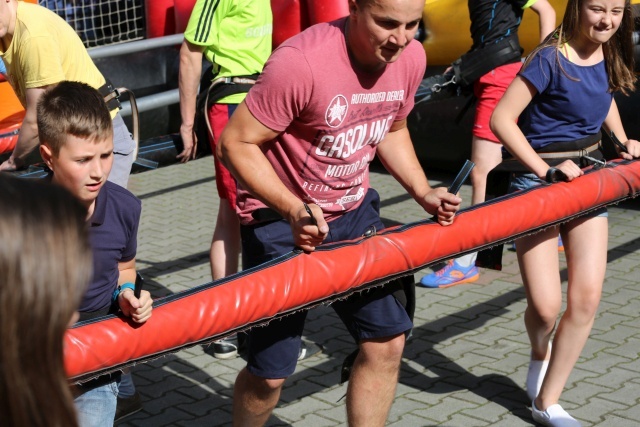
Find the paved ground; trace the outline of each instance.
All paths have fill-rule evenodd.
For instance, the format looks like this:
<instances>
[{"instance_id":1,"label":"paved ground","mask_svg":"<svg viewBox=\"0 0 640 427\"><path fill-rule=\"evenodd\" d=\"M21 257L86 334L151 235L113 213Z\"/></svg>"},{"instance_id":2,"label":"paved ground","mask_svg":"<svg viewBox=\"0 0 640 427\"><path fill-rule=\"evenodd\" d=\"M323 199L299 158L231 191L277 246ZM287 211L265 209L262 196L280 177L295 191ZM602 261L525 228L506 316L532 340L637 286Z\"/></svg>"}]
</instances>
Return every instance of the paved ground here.
<instances>
[{"instance_id":1,"label":"paved ground","mask_svg":"<svg viewBox=\"0 0 640 427\"><path fill-rule=\"evenodd\" d=\"M525 307L523 291L514 252L505 251L503 272L483 270L479 282L440 290L417 289L418 302L413 336L406 348L396 398L388 422L389 426L533 426L523 387L529 354L522 316ZM561 399L563 406L587 426L640 426L640 333L637 326L640 307L640 203L633 201L610 209L609 261L603 299L591 337ZM139 237L138 265L155 297L176 293L210 281L208 252L218 206L211 158L204 158L185 165L176 165L132 176L129 187L143 202L143 214ZM201 347L197 346L134 368L134 378L145 405L143 411L126 419L120 426L207 426L230 425L232 386L237 372L245 364L241 358L228 361L217 360ZM343 396L347 385L339 385L339 368L343 359L354 347L350 337L330 309L318 308L310 313L305 332L307 338L322 345L325 352L302 362L288 382L280 402L268 424L272 426L340 426L346 424ZM412 222L424 216L418 207L388 174L372 173L372 185L381 192L383 217L389 222ZM454 176L431 174L432 184L449 183ZM466 185L461 192L467 201L471 190Z\"/></svg>"}]
</instances>

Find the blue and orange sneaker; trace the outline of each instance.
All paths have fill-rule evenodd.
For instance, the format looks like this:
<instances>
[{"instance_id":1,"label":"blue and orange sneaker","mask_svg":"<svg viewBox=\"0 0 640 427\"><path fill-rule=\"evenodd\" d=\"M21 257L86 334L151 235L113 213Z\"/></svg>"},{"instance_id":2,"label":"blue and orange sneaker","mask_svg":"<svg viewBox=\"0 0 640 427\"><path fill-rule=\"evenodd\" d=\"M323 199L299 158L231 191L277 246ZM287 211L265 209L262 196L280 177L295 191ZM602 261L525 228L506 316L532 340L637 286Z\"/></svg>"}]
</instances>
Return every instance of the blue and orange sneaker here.
<instances>
[{"instance_id":1,"label":"blue and orange sneaker","mask_svg":"<svg viewBox=\"0 0 640 427\"><path fill-rule=\"evenodd\" d=\"M479 277L479 273L477 267L473 264L467 267L464 267L458 264L455 259L449 261L445 267L437 271L423 277L417 285L426 288L444 288L466 283L475 282Z\"/></svg>"}]
</instances>

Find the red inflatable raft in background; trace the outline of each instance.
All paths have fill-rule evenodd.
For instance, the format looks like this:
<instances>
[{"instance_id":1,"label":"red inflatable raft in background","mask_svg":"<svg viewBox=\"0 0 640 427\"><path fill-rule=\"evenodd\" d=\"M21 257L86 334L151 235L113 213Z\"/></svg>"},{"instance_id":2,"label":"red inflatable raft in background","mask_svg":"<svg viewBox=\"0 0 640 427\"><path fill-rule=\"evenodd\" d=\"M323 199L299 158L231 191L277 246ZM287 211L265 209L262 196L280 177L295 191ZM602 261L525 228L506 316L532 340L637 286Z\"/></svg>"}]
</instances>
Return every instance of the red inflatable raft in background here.
<instances>
[{"instance_id":1,"label":"red inflatable raft in background","mask_svg":"<svg viewBox=\"0 0 640 427\"><path fill-rule=\"evenodd\" d=\"M274 19L273 32L273 44L274 48L290 37L300 32L309 26L317 23L332 21L348 14L348 0L270 0ZM147 37L150 38L182 33L186 28L195 0L146 0Z\"/></svg>"},{"instance_id":2,"label":"red inflatable raft in background","mask_svg":"<svg viewBox=\"0 0 640 427\"><path fill-rule=\"evenodd\" d=\"M21 104L15 95L9 83L3 80L0 84L0 155L11 152L14 148L18 137L18 133L24 118L25 112Z\"/></svg>"}]
</instances>

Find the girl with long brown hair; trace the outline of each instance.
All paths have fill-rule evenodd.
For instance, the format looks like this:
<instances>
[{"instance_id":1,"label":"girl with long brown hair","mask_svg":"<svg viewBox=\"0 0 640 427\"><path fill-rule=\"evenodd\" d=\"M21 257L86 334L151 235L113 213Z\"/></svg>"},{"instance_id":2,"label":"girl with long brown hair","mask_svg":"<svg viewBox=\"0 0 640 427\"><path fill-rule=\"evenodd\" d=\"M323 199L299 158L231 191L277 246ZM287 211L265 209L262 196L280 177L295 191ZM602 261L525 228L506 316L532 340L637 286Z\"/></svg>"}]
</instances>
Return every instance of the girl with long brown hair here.
<instances>
[{"instance_id":1,"label":"girl with long brown hair","mask_svg":"<svg viewBox=\"0 0 640 427\"><path fill-rule=\"evenodd\" d=\"M67 328L77 317L76 310L91 275L92 261L86 226L86 210L65 190L59 187L26 179L18 179L0 175L0 311L2 318L0 322L0 422L4 427L62 427L77 426L76 412L63 363L63 337Z\"/></svg>"},{"instance_id":2,"label":"girl with long brown hair","mask_svg":"<svg viewBox=\"0 0 640 427\"><path fill-rule=\"evenodd\" d=\"M510 153L528 169L531 173L516 173L511 176L510 192L561 180L566 181L577 179L584 173L577 163L584 153L598 148L598 134L601 128L614 133L623 143L619 154L626 159L640 157L640 142L627 138L613 94L617 91L625 93L635 90L635 80L632 41L633 19L629 0L569 0L561 26L532 53L496 108L491 120L492 129ZM526 385L535 421L548 426L580 426L579 422L559 405L560 396L590 333L599 303L606 269L608 230L606 209L602 209L516 241L517 255L528 302L524 321L532 348ZM562 298L557 242L558 227L565 246L568 274L567 307L556 326L562 303Z\"/></svg>"}]
</instances>

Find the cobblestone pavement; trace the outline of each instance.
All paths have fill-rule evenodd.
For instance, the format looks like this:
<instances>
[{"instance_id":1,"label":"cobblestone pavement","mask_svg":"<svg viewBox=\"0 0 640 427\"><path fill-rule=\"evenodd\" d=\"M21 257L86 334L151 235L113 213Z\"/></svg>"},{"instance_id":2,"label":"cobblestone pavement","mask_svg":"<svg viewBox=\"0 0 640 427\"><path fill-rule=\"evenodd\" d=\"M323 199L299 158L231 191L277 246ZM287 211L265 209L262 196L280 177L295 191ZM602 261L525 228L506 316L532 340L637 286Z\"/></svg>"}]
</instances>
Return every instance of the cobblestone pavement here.
<instances>
[{"instance_id":1,"label":"cobblestone pavement","mask_svg":"<svg viewBox=\"0 0 640 427\"><path fill-rule=\"evenodd\" d=\"M505 249L503 271L482 270L478 282L439 290L417 289L417 307L413 335L406 347L395 400L388 421L389 426L533 426L523 385L528 364L529 352L522 316L525 308L525 298L514 253ZM607 274L601 306L590 338L562 396L562 405L586 426L640 426L640 377L638 313L640 309L640 202L632 201L610 209L610 230ZM208 253L219 201L214 187L212 158L204 158L185 165L175 165L131 176L130 188L143 202L143 214L139 235L138 266L155 298L174 293L211 281ZM230 425L233 381L245 362L242 358L225 361L214 359L209 348L196 346L133 368L134 378L145 409L121 422L119 426L207 426ZM331 309L320 307L310 312L305 331L306 338L323 346L324 352L301 362L286 385L279 404L268 422L269 426L339 426L347 424L343 398L347 384L339 385L339 369L344 357L355 348L352 340ZM374 171L370 180L382 197L382 216L389 224L412 222L425 215L388 174ZM431 184L450 183L454 174L430 174ZM470 197L470 186L464 185L462 193L466 202ZM565 259L561 254L562 276L566 283ZM416 274L416 279L431 270L426 269Z\"/></svg>"}]
</instances>

